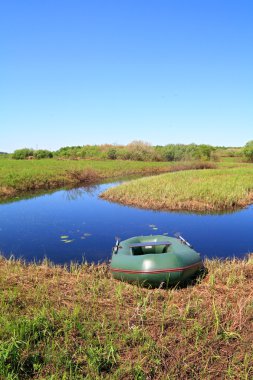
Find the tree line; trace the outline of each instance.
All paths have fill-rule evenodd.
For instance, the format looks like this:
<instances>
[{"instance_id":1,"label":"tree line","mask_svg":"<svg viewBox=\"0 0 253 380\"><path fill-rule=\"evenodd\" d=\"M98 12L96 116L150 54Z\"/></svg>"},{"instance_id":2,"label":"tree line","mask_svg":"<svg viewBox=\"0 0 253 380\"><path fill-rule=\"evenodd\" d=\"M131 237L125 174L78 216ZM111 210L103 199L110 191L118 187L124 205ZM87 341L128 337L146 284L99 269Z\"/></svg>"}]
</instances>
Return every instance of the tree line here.
<instances>
[{"instance_id":1,"label":"tree line","mask_svg":"<svg viewBox=\"0 0 253 380\"><path fill-rule=\"evenodd\" d=\"M27 159L42 159L47 158L70 159L86 159L109 160L125 160L148 161L178 161L201 160L205 161L218 160L223 157L240 157L248 161L253 162L253 141L248 142L244 148L215 147L207 144L169 144L162 146L158 145L154 146L146 142L140 141L134 141L126 145L113 145L109 144L99 145L67 146L54 151L44 150L40 149L38 150L26 148L15 150L11 157L18 160Z\"/></svg>"}]
</instances>

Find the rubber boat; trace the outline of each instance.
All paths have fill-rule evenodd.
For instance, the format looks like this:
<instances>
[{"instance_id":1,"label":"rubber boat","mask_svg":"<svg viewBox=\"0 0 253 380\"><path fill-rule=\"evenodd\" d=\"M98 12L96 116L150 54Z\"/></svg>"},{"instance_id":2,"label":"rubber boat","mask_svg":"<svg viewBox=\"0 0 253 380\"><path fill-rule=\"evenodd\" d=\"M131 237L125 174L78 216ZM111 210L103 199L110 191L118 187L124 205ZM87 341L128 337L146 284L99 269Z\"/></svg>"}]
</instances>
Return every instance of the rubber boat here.
<instances>
[{"instance_id":1,"label":"rubber boat","mask_svg":"<svg viewBox=\"0 0 253 380\"><path fill-rule=\"evenodd\" d=\"M158 287L162 284L167 285L173 285L186 282L190 279L195 276L198 271L204 267L200 256L184 238L180 235L175 238L162 235L151 235L149 236L138 236L122 241L117 241L112 253L111 265L110 265L113 278L132 283L138 283L144 286Z\"/></svg>"}]
</instances>

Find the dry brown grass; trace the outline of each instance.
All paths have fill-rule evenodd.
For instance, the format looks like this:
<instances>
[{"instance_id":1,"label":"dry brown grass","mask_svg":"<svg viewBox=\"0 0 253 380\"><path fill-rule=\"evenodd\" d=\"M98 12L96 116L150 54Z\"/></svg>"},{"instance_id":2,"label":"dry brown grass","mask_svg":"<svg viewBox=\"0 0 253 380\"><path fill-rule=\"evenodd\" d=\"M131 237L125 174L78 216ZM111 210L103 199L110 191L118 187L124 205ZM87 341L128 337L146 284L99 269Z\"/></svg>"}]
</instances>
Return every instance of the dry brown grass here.
<instances>
[{"instance_id":1,"label":"dry brown grass","mask_svg":"<svg viewBox=\"0 0 253 380\"><path fill-rule=\"evenodd\" d=\"M68 178L75 183L81 183L85 185L88 184L92 184L97 182L102 179L102 174L97 171L91 168L86 168L83 170L68 170L66 173L67 178Z\"/></svg>"},{"instance_id":2,"label":"dry brown grass","mask_svg":"<svg viewBox=\"0 0 253 380\"><path fill-rule=\"evenodd\" d=\"M192 170L213 169L217 168L217 166L216 164L212 162L202 161L195 161L197 162L179 163L174 163L171 167L169 171L172 172L187 170Z\"/></svg>"},{"instance_id":3,"label":"dry brown grass","mask_svg":"<svg viewBox=\"0 0 253 380\"><path fill-rule=\"evenodd\" d=\"M86 377L91 379L253 379L253 292L252 288L253 272L253 259L243 261L237 260L226 261L208 260L205 263L209 273L195 285L181 289L156 289L150 290L112 280L107 265L93 266L72 266L70 270L48 264L38 265L33 264L27 265L20 262L1 259L0 270L1 305L3 314L0 341L10 341L11 337L18 337L18 327L21 319L35 320L42 312L50 327L41 340L34 342L30 336L30 343L21 348L20 357L30 357L31 350L40 353L41 365L32 369L29 378L43 379L55 374L57 378L80 379ZM20 366L15 362L14 368L20 379L26 378ZM13 324L13 332L8 332L9 324ZM2 365L2 374L6 365Z\"/></svg>"}]
</instances>

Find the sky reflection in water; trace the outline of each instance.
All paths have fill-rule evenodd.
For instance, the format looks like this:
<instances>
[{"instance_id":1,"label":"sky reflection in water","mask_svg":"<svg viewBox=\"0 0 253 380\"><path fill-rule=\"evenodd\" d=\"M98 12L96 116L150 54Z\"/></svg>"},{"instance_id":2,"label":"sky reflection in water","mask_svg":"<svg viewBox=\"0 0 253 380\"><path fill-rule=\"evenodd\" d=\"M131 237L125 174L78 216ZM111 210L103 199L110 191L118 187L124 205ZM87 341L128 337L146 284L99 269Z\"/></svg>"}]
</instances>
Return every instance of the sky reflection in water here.
<instances>
[{"instance_id":1,"label":"sky reflection in water","mask_svg":"<svg viewBox=\"0 0 253 380\"><path fill-rule=\"evenodd\" d=\"M117 236L123 239L138 235L162 234L167 232L170 236L178 231L193 244L194 248L204 256L221 258L237 256L242 257L253 250L253 236L252 232L253 206L233 213L217 215L199 215L191 213L159 212L128 207L104 201L97 196L112 184L104 184L93 187L57 191L53 193L0 205L0 250L8 257L11 253L16 257L22 257L27 260L41 260L46 257L55 263L67 263L75 261L101 262L110 258L111 250Z\"/></svg>"}]
</instances>

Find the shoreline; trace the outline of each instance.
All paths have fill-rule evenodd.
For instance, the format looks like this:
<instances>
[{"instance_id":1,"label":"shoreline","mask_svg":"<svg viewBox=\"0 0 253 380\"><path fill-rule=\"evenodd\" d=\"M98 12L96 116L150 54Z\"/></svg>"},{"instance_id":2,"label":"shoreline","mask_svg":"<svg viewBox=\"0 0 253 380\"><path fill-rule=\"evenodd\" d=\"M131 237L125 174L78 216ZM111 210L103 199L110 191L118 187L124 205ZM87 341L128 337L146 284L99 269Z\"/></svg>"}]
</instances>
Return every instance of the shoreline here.
<instances>
[{"instance_id":1,"label":"shoreline","mask_svg":"<svg viewBox=\"0 0 253 380\"><path fill-rule=\"evenodd\" d=\"M91 166L84 167L83 169L77 169L75 168L66 170L61 173L57 172L52 176L43 178L42 171L37 179L38 173L31 174L28 179L26 177L20 178L14 186L7 185L7 184L0 180L0 201L7 201L17 197L38 191L48 191L68 186L96 185L103 180L120 178L128 176L143 175L143 176L161 174L180 171L194 170L200 170L204 168L213 169L215 166L211 163L194 162L182 163L159 163L131 162L121 161L121 164L124 164L124 168L117 167L117 162L113 164L115 168L98 169ZM101 161L102 165L112 165L112 163L107 161ZM141 168L134 168L135 163L142 166ZM91 161L84 161L85 165L90 165ZM129 167L125 166L129 163Z\"/></svg>"},{"instance_id":2,"label":"shoreline","mask_svg":"<svg viewBox=\"0 0 253 380\"><path fill-rule=\"evenodd\" d=\"M202 204L196 201L187 203L187 202L183 203L177 207L167 207L163 205L158 205L156 202L154 205L150 204L146 206L134 201L120 200L116 198L109 196L104 193L100 194L100 198L112 203L116 203L125 206L146 210L158 211L163 212L184 212L202 214L216 214L231 213L235 212L240 211L248 207L253 205L253 200L249 202L245 202L238 204L231 208L215 208L210 205Z\"/></svg>"}]
</instances>

